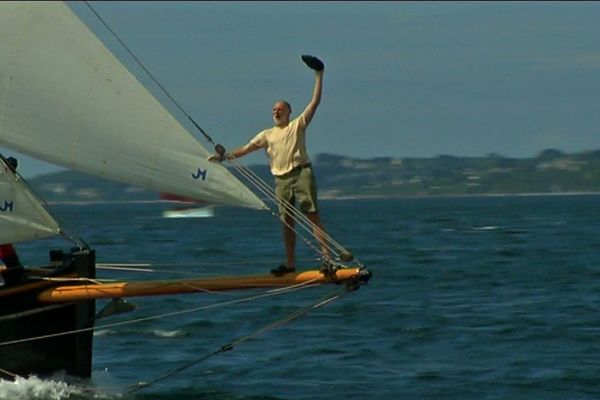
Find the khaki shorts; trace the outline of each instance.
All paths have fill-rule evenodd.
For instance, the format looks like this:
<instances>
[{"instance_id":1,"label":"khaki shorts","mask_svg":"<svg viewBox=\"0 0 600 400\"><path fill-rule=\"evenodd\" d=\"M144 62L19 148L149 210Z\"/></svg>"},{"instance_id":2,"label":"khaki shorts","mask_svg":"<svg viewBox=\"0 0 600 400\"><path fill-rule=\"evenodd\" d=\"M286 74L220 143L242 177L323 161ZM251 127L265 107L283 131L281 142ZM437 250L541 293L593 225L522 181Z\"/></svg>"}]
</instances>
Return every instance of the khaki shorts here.
<instances>
[{"instance_id":1,"label":"khaki shorts","mask_svg":"<svg viewBox=\"0 0 600 400\"><path fill-rule=\"evenodd\" d=\"M314 213L318 212L317 205L317 188L313 172L310 165L306 165L297 167L285 175L279 176L275 176L275 190L279 203L279 213L282 218L285 214L285 208L282 201L286 200L293 205L298 204L298 209L304 213Z\"/></svg>"}]
</instances>

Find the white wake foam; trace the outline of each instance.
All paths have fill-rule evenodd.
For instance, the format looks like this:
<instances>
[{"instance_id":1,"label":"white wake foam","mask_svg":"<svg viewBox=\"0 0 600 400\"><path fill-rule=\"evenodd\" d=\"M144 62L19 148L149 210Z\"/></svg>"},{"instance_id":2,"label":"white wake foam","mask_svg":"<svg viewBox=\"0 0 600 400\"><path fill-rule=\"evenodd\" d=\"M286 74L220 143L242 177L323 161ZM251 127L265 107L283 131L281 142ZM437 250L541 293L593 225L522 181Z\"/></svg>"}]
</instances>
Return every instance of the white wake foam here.
<instances>
[{"instance_id":1,"label":"white wake foam","mask_svg":"<svg viewBox=\"0 0 600 400\"><path fill-rule=\"evenodd\" d=\"M0 399L21 400L61 400L80 396L84 393L82 389L64 382L49 380L43 380L33 376L28 378L18 378L14 381L0 380Z\"/></svg>"}]
</instances>

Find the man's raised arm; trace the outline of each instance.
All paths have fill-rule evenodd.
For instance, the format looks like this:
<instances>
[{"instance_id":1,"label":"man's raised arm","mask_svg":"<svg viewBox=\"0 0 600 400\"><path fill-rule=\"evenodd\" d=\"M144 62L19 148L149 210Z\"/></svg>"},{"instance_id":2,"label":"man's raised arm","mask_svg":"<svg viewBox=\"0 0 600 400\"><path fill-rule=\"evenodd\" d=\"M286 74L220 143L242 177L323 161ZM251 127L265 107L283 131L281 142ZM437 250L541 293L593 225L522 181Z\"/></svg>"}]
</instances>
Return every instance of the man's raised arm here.
<instances>
[{"instance_id":1,"label":"man's raised arm","mask_svg":"<svg viewBox=\"0 0 600 400\"><path fill-rule=\"evenodd\" d=\"M322 94L323 80L324 70L324 66L323 62L316 57L312 56L304 55L303 54L302 59L306 64L307 66L315 71L315 82L311 99L304 111L304 113L307 123L310 123L320 103Z\"/></svg>"}]
</instances>

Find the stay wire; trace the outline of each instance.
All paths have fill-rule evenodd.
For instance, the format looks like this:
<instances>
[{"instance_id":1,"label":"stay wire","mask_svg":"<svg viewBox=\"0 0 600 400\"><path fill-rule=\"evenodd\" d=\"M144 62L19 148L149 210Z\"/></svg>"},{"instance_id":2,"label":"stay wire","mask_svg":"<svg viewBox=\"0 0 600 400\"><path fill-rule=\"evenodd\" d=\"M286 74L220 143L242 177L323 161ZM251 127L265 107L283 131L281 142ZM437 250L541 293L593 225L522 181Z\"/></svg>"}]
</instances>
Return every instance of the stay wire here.
<instances>
[{"instance_id":1,"label":"stay wire","mask_svg":"<svg viewBox=\"0 0 600 400\"><path fill-rule=\"evenodd\" d=\"M303 214L292 204L283 198L281 201L286 209L291 212L296 217L296 221L300 221L304 222L313 229L320 233L333 247L335 247L341 251L347 251L341 244L336 241L326 232L320 227L315 224ZM271 187L255 173L250 169L237 162L235 158L229 160L239 172L243 174L247 179L251 179L257 185L261 185L266 189L271 200L275 202L279 200L276 197L275 193Z\"/></svg>"},{"instance_id":2,"label":"stay wire","mask_svg":"<svg viewBox=\"0 0 600 400\"><path fill-rule=\"evenodd\" d=\"M341 253L348 252L345 248L331 237L325 230L315 224L288 201L284 199L280 199L285 210L289 212L292 219L296 222L306 231L318 240L315 234L320 235L325 242L324 245L334 254L339 257ZM271 200L276 204L278 200L276 195L271 187L255 173L250 169L240 164L235 158L228 159L237 171L241 174ZM297 232L297 230L290 226L293 229ZM271 210L274 215L276 214Z\"/></svg>"},{"instance_id":3,"label":"stay wire","mask_svg":"<svg viewBox=\"0 0 600 400\"><path fill-rule=\"evenodd\" d=\"M102 270L122 271L126 272L149 273L166 273L171 275L201 277L207 274L191 271L195 267L201 267L210 266L214 267L229 266L253 266L265 264L271 264L280 260L280 257L275 258L265 258L254 261L242 260L234 260L219 262L210 261L204 262L159 263L137 263L115 262L96 262L96 268ZM314 257L303 257L296 260L307 263L314 261Z\"/></svg>"},{"instance_id":4,"label":"stay wire","mask_svg":"<svg viewBox=\"0 0 600 400\"><path fill-rule=\"evenodd\" d=\"M195 312L204 311L232 305L261 299L275 296L280 294L289 293L304 289L313 287L320 284L312 284L315 282L306 282L300 285L293 285L286 288L282 288L278 290L269 290L257 295L235 299L213 304L182 310L143 317L107 324L85 328L77 329L50 334L30 337L2 342L0 342L0 347L29 342L43 340L45 339L82 333L96 330L112 328L122 326L181 315L188 314ZM198 288L198 292L205 292L205 290Z\"/></svg>"},{"instance_id":5,"label":"stay wire","mask_svg":"<svg viewBox=\"0 0 600 400\"><path fill-rule=\"evenodd\" d=\"M232 159L231 161L235 169L266 196L272 202L277 203L277 198L272 188L252 171L249 169L236 162ZM324 233L319 227L314 224L285 199L281 199L281 202L285 210L290 212L291 218L308 232L314 235L313 232L309 228L317 229ZM333 252L335 251L330 245L328 249ZM269 208L273 215L277 216L273 210ZM288 224L291 229L292 227ZM297 233L300 233L296 230Z\"/></svg>"},{"instance_id":6,"label":"stay wire","mask_svg":"<svg viewBox=\"0 0 600 400\"><path fill-rule=\"evenodd\" d=\"M13 341L0 343L0 346L15 344L35 340L40 340L56 336L86 332L92 330L101 329L135 323L177 315L194 312L200 310L207 310L246 301L269 297L313 287L320 285L310 281L299 284L277 289L267 291L261 295L254 296L196 308L169 313L161 314L154 316L125 321L117 323L65 332L57 334L24 339L19 341ZM133 393L176 374L213 356L232 349L239 344L253 337L257 336L257 332L246 337L240 338L222 347L216 351L184 365L147 383L140 383L129 386L130 390L124 394L127 395ZM114 392L121 391L124 387L118 387L106 388L100 390L93 388L82 388L87 392ZM0 368L0 373L12 379L21 378L25 377L4 369ZM313 308L319 307L329 302L325 295L326 300L319 300ZM262 328L258 332L265 332L266 328ZM276 327L275 323L268 325L271 326Z\"/></svg>"},{"instance_id":7,"label":"stay wire","mask_svg":"<svg viewBox=\"0 0 600 400\"><path fill-rule=\"evenodd\" d=\"M248 170L242 167L238 164L235 168L252 184L271 201L276 202L272 190L264 181L255 179L252 175L248 174ZM297 230L283 219L282 218L283 223L291 229L292 229L311 247L315 250L317 254L320 254L322 259L326 259L323 252L311 243L307 236ZM304 222L296 216L292 215L293 219L310 234L312 234L309 228L305 226ZM272 215L276 217L280 216L274 212L272 208L267 206ZM335 254L335 251L331 247L327 248Z\"/></svg>"},{"instance_id":8,"label":"stay wire","mask_svg":"<svg viewBox=\"0 0 600 400\"><path fill-rule=\"evenodd\" d=\"M185 110L149 70L144 64L130 49L127 45L116 33L101 16L91 5L88 1L84 1L85 3L92 12L111 34L120 44L132 58L142 69L157 86L173 103L183 114L202 134L209 143L215 145L214 141L206 131L199 126L199 125Z\"/></svg>"},{"instance_id":9,"label":"stay wire","mask_svg":"<svg viewBox=\"0 0 600 400\"><path fill-rule=\"evenodd\" d=\"M326 253L332 253L334 257L341 258L338 252L339 246L336 250L335 244L325 231L311 221L289 202L284 199L279 200L275 198L271 188L267 186L269 191L266 196L277 206L280 202L284 212L290 217L291 222L274 211L270 208L271 214L279 219L282 223L301 237L308 246L313 248L316 253L320 255L321 260L328 262L332 258ZM257 187L260 185L267 185L259 177L250 175L252 173L250 169L241 168L237 170L246 177L249 181ZM321 248L318 248L309 240L309 236L314 238ZM308 234L307 235L298 229L295 224Z\"/></svg>"},{"instance_id":10,"label":"stay wire","mask_svg":"<svg viewBox=\"0 0 600 400\"><path fill-rule=\"evenodd\" d=\"M322 297L316 301L289 314L265 326L260 328L252 333L238 338L222 346L218 349L203 356L188 362L178 367L166 372L147 382L140 382L131 386L130 390L126 391L123 395L126 397L136 392L146 388L171 377L186 370L215 356L233 349L239 345L245 342L284 325L305 315L312 310L322 307L340 298L349 293L347 288L343 290L336 290Z\"/></svg>"}]
</instances>

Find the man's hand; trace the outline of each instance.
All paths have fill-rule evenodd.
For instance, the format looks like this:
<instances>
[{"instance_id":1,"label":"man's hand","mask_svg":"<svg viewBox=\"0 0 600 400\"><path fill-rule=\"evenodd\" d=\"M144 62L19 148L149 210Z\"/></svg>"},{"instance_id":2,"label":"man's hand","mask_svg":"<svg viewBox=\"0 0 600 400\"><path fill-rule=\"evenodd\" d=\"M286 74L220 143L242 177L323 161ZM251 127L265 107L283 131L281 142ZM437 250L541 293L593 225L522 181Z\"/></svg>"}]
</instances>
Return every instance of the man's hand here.
<instances>
[{"instance_id":1,"label":"man's hand","mask_svg":"<svg viewBox=\"0 0 600 400\"><path fill-rule=\"evenodd\" d=\"M207 159L208 161L215 162L222 162L226 160L230 160L234 158L231 154L228 153L223 155L216 154L210 155Z\"/></svg>"},{"instance_id":2,"label":"man's hand","mask_svg":"<svg viewBox=\"0 0 600 400\"><path fill-rule=\"evenodd\" d=\"M324 69L324 63L318 58L314 56L308 55L302 55L301 58L304 63L310 68L316 71L323 71Z\"/></svg>"},{"instance_id":3,"label":"man's hand","mask_svg":"<svg viewBox=\"0 0 600 400\"><path fill-rule=\"evenodd\" d=\"M217 154L213 154L208 157L207 160L213 162L221 162L225 160L225 157Z\"/></svg>"}]
</instances>

